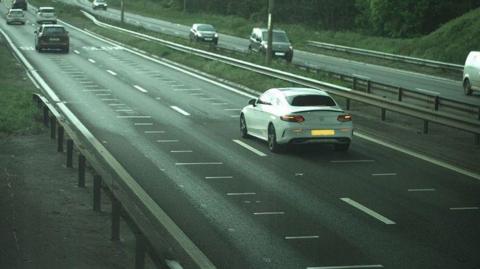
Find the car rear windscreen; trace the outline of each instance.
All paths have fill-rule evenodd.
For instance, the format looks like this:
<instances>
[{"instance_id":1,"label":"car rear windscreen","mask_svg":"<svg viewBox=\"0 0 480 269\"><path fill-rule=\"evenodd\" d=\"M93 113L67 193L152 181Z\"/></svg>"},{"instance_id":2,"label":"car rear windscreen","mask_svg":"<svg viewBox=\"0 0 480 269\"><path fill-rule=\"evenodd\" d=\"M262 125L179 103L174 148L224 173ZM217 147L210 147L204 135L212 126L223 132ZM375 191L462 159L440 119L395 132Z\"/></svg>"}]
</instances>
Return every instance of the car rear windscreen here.
<instances>
[{"instance_id":1,"label":"car rear windscreen","mask_svg":"<svg viewBox=\"0 0 480 269\"><path fill-rule=\"evenodd\" d=\"M296 96L288 96L287 99L288 103L292 106L336 106L336 104L332 98L328 96L318 95L300 95Z\"/></svg>"},{"instance_id":2,"label":"car rear windscreen","mask_svg":"<svg viewBox=\"0 0 480 269\"><path fill-rule=\"evenodd\" d=\"M44 33L48 35L64 35L66 33L64 29L65 28L59 27L49 27L44 29Z\"/></svg>"}]
</instances>

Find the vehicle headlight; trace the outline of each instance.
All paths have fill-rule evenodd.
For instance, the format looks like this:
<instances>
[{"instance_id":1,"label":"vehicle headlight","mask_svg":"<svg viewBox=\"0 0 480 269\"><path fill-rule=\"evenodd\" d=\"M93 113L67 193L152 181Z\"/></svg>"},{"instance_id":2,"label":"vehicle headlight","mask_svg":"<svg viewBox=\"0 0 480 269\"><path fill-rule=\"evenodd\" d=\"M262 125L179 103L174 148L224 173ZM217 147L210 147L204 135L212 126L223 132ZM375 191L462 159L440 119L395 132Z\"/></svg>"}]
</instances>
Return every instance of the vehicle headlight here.
<instances>
[{"instance_id":1,"label":"vehicle headlight","mask_svg":"<svg viewBox=\"0 0 480 269\"><path fill-rule=\"evenodd\" d=\"M292 51L293 51L293 46L289 46L289 50Z\"/></svg>"},{"instance_id":2,"label":"vehicle headlight","mask_svg":"<svg viewBox=\"0 0 480 269\"><path fill-rule=\"evenodd\" d=\"M215 33L214 36L216 38L218 38L218 33Z\"/></svg>"},{"instance_id":3,"label":"vehicle headlight","mask_svg":"<svg viewBox=\"0 0 480 269\"><path fill-rule=\"evenodd\" d=\"M202 37L202 33L199 32L198 35L200 37Z\"/></svg>"},{"instance_id":4,"label":"vehicle headlight","mask_svg":"<svg viewBox=\"0 0 480 269\"><path fill-rule=\"evenodd\" d=\"M266 50L268 46L268 43L264 43L263 46Z\"/></svg>"}]
</instances>

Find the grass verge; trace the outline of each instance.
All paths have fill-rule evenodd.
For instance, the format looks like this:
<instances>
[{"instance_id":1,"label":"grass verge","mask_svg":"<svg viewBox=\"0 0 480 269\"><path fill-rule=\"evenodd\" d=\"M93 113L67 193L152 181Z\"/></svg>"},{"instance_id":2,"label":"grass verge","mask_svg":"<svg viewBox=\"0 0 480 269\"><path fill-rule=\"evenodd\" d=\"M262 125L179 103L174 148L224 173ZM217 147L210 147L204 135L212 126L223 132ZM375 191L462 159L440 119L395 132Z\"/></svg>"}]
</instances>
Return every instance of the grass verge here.
<instances>
[{"instance_id":1,"label":"grass verge","mask_svg":"<svg viewBox=\"0 0 480 269\"><path fill-rule=\"evenodd\" d=\"M34 118L38 115L38 111L32 100L32 94L35 87L28 78L24 68L14 57L10 52L10 49L3 38L3 36L0 36L0 122L0 137L17 134L29 134L36 133L40 130L41 126Z\"/></svg>"}]
</instances>

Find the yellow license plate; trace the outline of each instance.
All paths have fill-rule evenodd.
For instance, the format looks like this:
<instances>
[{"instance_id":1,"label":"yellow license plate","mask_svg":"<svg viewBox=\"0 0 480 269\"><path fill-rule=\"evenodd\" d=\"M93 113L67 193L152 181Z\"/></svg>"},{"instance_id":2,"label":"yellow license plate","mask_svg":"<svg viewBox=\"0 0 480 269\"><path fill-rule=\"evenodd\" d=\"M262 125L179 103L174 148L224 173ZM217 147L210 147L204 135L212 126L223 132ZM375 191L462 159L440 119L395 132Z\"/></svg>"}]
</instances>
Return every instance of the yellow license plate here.
<instances>
[{"instance_id":1,"label":"yellow license plate","mask_svg":"<svg viewBox=\"0 0 480 269\"><path fill-rule=\"evenodd\" d=\"M314 136L330 136L335 135L335 130L311 130L311 135Z\"/></svg>"}]
</instances>

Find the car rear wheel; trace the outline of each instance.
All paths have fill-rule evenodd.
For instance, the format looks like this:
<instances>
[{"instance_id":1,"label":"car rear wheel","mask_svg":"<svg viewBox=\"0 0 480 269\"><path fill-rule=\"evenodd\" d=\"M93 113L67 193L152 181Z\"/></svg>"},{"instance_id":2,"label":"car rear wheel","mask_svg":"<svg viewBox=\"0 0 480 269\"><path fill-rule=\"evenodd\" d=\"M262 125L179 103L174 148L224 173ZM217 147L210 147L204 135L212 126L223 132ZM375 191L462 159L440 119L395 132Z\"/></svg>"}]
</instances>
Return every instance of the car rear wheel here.
<instances>
[{"instance_id":1,"label":"car rear wheel","mask_svg":"<svg viewBox=\"0 0 480 269\"><path fill-rule=\"evenodd\" d=\"M336 144L334 145L334 149L337 151L347 151L349 149L350 143L345 143L347 144Z\"/></svg>"},{"instance_id":2,"label":"car rear wheel","mask_svg":"<svg viewBox=\"0 0 480 269\"><path fill-rule=\"evenodd\" d=\"M471 85L468 79L466 79L463 84L464 90L465 95L471 95L472 93Z\"/></svg>"},{"instance_id":3,"label":"car rear wheel","mask_svg":"<svg viewBox=\"0 0 480 269\"><path fill-rule=\"evenodd\" d=\"M240 133L242 138L248 138L249 136L248 134L247 125L243 114L241 114L240 119Z\"/></svg>"},{"instance_id":4,"label":"car rear wheel","mask_svg":"<svg viewBox=\"0 0 480 269\"><path fill-rule=\"evenodd\" d=\"M278 153L282 151L282 147L277 142L275 129L273 125L274 124L270 124L268 128L268 146L270 151L274 153Z\"/></svg>"}]
</instances>

